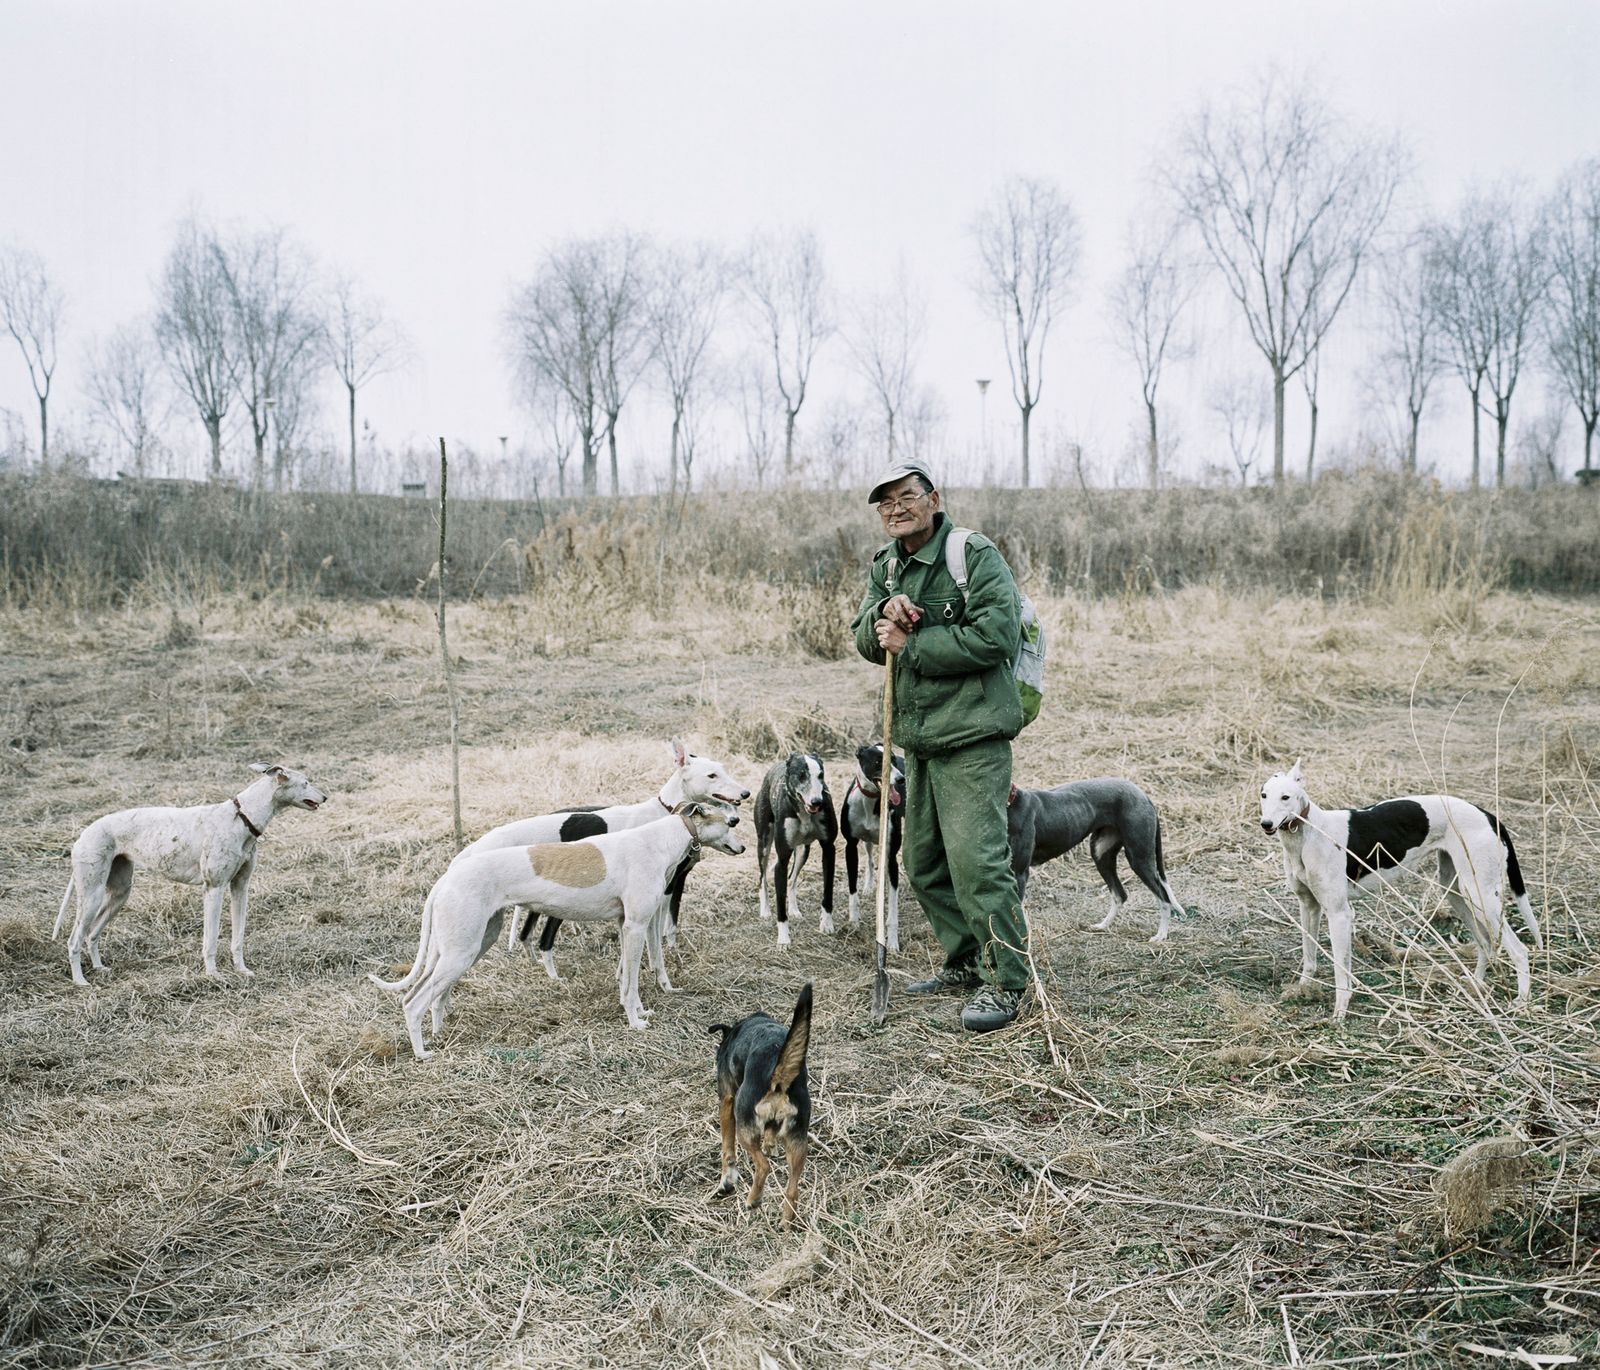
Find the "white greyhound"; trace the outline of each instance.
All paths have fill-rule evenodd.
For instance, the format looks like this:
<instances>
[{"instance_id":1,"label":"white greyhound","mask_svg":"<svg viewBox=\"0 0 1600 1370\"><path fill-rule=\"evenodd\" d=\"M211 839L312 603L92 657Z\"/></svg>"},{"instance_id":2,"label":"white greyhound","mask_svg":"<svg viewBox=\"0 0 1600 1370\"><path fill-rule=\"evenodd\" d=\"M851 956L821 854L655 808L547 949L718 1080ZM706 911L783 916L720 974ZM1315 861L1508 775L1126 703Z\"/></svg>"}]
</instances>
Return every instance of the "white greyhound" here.
<instances>
[{"instance_id":1,"label":"white greyhound","mask_svg":"<svg viewBox=\"0 0 1600 1370\"><path fill-rule=\"evenodd\" d=\"M720 762L690 753L680 738L671 739L674 769L655 798L633 804L569 809L504 824L482 835L459 853L454 862L470 859L482 852L504 848L571 841L634 828L658 819L684 802L717 801L735 805L750 797L750 791L734 779ZM562 920L554 917L547 920L539 941L539 958L550 978L559 980L553 956L553 945ZM673 892L668 941L675 945L678 907L682 892L681 877ZM522 929L522 939L532 953L532 944L527 941L534 920L530 918ZM657 964L658 977L665 973Z\"/></svg>"},{"instance_id":2,"label":"white greyhound","mask_svg":"<svg viewBox=\"0 0 1600 1370\"><path fill-rule=\"evenodd\" d=\"M238 974L252 976L243 959L250 879L255 865L257 840L278 811L293 807L315 811L327 798L303 773L275 765L254 764L259 777L232 799L215 804L186 807L143 807L119 811L96 820L85 829L72 848L72 870L51 937L59 936L75 888L79 907L67 948L74 983L87 986L81 963L82 947L87 940L93 969L104 970L99 941L110 921L128 903L135 866L150 867L178 882L204 886L203 958L206 975L217 975L216 960L224 895L231 895L232 956Z\"/></svg>"},{"instance_id":3,"label":"white greyhound","mask_svg":"<svg viewBox=\"0 0 1600 1370\"><path fill-rule=\"evenodd\" d=\"M723 805L688 803L644 826L567 843L549 843L487 851L450 865L425 900L417 956L407 975L393 982L369 975L381 988L400 992L413 1049L418 1059L428 1059L422 1036L422 1019L431 1009L434 1034L441 1032L453 985L497 940L507 908L521 906L567 919L597 921L622 918L622 945L618 976L619 999L632 1028L643 1031L648 1025L638 988L639 969L646 938L660 938L659 914L670 873L702 845L734 855L745 849L733 831L738 815Z\"/></svg>"},{"instance_id":4,"label":"white greyhound","mask_svg":"<svg viewBox=\"0 0 1600 1370\"><path fill-rule=\"evenodd\" d=\"M1517 1005L1526 1003L1530 995L1529 956L1502 909L1501 884L1503 870L1522 919L1537 948L1543 945L1539 924L1531 909L1510 834L1496 817L1462 799L1441 795L1410 796L1355 810L1325 810L1312 803L1304 786L1299 758L1288 772L1271 775L1261 790L1261 826L1268 835L1277 834L1282 845L1287 882L1301 904L1302 952L1301 984L1309 983L1316 968L1318 915L1327 915L1335 978L1334 1020L1344 1018L1352 994L1351 947L1353 924L1350 894L1371 892L1393 881L1402 870L1414 870L1429 853L1437 853L1440 883L1454 911L1473 933L1477 960L1473 978L1482 984L1491 954L1504 947L1514 965L1518 981Z\"/></svg>"}]
</instances>

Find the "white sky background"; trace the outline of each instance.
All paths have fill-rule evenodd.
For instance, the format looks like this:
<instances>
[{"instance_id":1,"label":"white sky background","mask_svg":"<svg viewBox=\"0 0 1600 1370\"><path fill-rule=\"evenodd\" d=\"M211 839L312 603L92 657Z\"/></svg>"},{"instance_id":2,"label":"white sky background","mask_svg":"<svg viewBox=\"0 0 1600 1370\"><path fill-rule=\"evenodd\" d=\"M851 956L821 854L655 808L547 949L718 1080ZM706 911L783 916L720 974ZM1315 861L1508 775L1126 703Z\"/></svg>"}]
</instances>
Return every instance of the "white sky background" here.
<instances>
[{"instance_id":1,"label":"white sky background","mask_svg":"<svg viewBox=\"0 0 1600 1370\"><path fill-rule=\"evenodd\" d=\"M1050 474L1052 439L1079 437L1108 474L1139 415L1135 372L1109 345L1104 303L1130 214L1150 198L1149 165L1199 102L1254 83L1270 65L1311 74L1328 100L1360 123L1404 135L1418 167L1411 200L1448 208L1470 181L1519 174L1541 195L1573 160L1600 152L1600 5L1587 0L1355 0L1110 4L807 3L408 3L0 0L0 235L40 251L69 298L51 425L68 439L87 430L81 380L87 342L151 307L152 284L179 220L192 208L220 223L283 224L326 266L354 271L411 334L418 357L402 375L373 383L362 404L385 447L444 436L489 452L502 432L532 442L533 424L514 404L499 323L513 285L531 275L544 248L564 237L625 226L665 238L706 236L737 246L754 228L814 227L841 291L884 284L901 254L927 294L930 328L920 374L944 396L946 460L964 467L977 439L976 376L995 377L988 404L993 443L1009 451L1013 417L999 335L973 304L966 228L981 200L1009 172L1055 178L1076 205L1086 237L1086 273L1048 353L1035 479ZM1205 349L1167 381L1185 467L1225 458L1206 402L1218 379L1239 368L1265 384L1264 363L1241 349L1234 308L1207 304ZM1324 366L1323 454L1377 428L1357 375L1367 347L1355 315L1339 320ZM1441 380L1423 457L1452 481L1466 475L1465 390ZM644 404L620 423L625 482L646 486L664 463L665 429ZM19 353L0 335L0 405L18 412L36 443L36 408ZM835 339L800 425L854 383ZM181 409L169 430L182 448L200 450L200 424ZM1303 462L1302 400L1292 391L1289 466ZM1514 402L1513 428L1546 403L1533 385ZM340 445L338 396L329 387L321 426Z\"/></svg>"}]
</instances>

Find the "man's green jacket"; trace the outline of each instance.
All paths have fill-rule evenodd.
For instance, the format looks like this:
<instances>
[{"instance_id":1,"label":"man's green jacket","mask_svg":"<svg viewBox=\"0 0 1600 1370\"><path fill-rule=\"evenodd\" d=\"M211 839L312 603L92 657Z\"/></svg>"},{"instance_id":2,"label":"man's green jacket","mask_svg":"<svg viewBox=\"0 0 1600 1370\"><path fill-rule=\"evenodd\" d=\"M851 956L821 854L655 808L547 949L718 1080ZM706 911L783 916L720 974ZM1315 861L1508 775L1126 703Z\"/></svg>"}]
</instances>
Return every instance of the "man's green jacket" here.
<instances>
[{"instance_id":1,"label":"man's green jacket","mask_svg":"<svg viewBox=\"0 0 1600 1370\"><path fill-rule=\"evenodd\" d=\"M869 587L852 625L858 650L865 658L880 665L885 659L873 626L890 594L905 594L924 614L900 656L895 676L893 741L916 756L936 756L980 741L1014 738L1023 726L1022 710L1012 669L1020 632L1020 599L1008 565L992 541L973 533L966 546L968 585L965 603L945 563L945 545L953 523L940 511L930 540L909 558L897 540L885 544L874 556ZM887 581L891 557L896 561L892 590Z\"/></svg>"}]
</instances>

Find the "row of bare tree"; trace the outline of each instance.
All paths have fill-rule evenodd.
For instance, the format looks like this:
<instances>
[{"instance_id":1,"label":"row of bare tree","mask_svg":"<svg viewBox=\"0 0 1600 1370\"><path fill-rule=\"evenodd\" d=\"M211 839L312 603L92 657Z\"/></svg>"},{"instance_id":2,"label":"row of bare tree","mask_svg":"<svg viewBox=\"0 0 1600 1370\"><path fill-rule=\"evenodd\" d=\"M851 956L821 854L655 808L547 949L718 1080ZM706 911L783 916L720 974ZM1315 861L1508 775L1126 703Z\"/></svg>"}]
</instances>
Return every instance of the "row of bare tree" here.
<instances>
[{"instance_id":1,"label":"row of bare tree","mask_svg":"<svg viewBox=\"0 0 1600 1370\"><path fill-rule=\"evenodd\" d=\"M668 489L690 481L708 404L730 398L737 408L757 483L764 484L781 448L781 475L786 482L796 476L796 429L820 349L841 332L855 369L871 393L889 453L918 449L926 436L934 401L914 375L927 324L923 305L902 264L886 290L868 294L842 312L830 286L814 233L758 236L739 254L705 242L660 245L627 231L563 242L547 254L532 279L517 289L505 315L505 344L525 400L543 420L564 494L568 460L579 454L583 493L598 492L602 443L607 453L612 493L620 488L616 427L624 404L637 385L652 377L670 410ZM718 353L715 343L731 315L740 318L746 354L740 363Z\"/></svg>"},{"instance_id":2,"label":"row of bare tree","mask_svg":"<svg viewBox=\"0 0 1600 1370\"><path fill-rule=\"evenodd\" d=\"M134 473L143 475L170 399L165 380L192 406L210 441L210 477L222 477L222 428L230 412L241 411L253 446L252 483L265 486L268 437L274 439L272 485L282 487L287 460L302 432L317 375L330 367L345 388L348 400L351 490L358 489L356 425L357 395L367 382L401 364L410 349L403 333L353 279L342 275L324 283L309 255L283 229L237 230L225 234L193 217L181 224L156 283L154 317L125 324L90 349L86 364L86 390L96 414L129 452ZM0 250L0 318L23 352L39 407L41 467L49 469L49 401L66 301L37 254L18 246Z\"/></svg>"},{"instance_id":3,"label":"row of bare tree","mask_svg":"<svg viewBox=\"0 0 1600 1370\"><path fill-rule=\"evenodd\" d=\"M1156 397L1164 366L1193 346L1182 321L1200 286L1194 259L1208 262L1242 317L1250 340L1267 365L1272 385L1274 483L1285 480L1284 419L1286 385L1299 375L1308 403L1307 479L1315 473L1320 361L1327 336L1369 264L1374 264L1379 334L1376 358L1382 384L1403 403L1409 424L1403 466L1414 473L1421 415L1435 381L1454 372L1469 393L1472 421L1472 486L1481 484L1480 419L1489 412L1497 422L1496 483L1503 486L1512 397L1530 362L1540 359L1583 419L1585 471L1592 470L1593 437L1600 414L1600 157L1573 167L1542 202L1515 183L1467 193L1453 213L1397 227L1389 221L1408 168L1399 142L1358 132L1307 93L1269 78L1251 101L1202 110L1184 131L1176 153L1157 174L1176 212L1167 228L1137 235L1111 301L1120 339L1137 366L1148 419L1149 480L1156 483L1160 458ZM1237 462L1243 449L1235 438L1238 406L1219 401Z\"/></svg>"},{"instance_id":4,"label":"row of bare tree","mask_svg":"<svg viewBox=\"0 0 1600 1370\"><path fill-rule=\"evenodd\" d=\"M1107 301L1118 342L1133 363L1145 412L1147 483L1158 485L1166 461L1158 395L1167 368L1196 351L1195 302L1208 288L1228 301L1270 377L1274 484L1285 483L1285 411L1289 386L1297 380L1308 404L1307 479L1315 474L1323 348L1353 299L1367 298L1377 329L1368 369L1408 421L1403 464L1414 472L1422 413L1441 376L1458 376L1471 403L1473 487L1481 482L1480 417L1496 421L1496 483L1504 484L1512 398L1531 365L1541 366L1581 414L1587 471L1600 412L1600 157L1579 163L1542 200L1513 183L1469 192L1451 214L1397 218L1410 167L1399 139L1361 131L1303 88L1268 76L1249 97L1200 108L1154 168L1160 201L1130 229L1125 262ZM618 422L639 387L652 384L669 408L668 487L688 484L714 405L737 415L756 482L798 476L797 429L819 353L838 336L870 396L882 449L889 457L922 452L941 413L936 391L916 376L928 320L921 294L902 263L882 288L840 303L813 232L758 235L737 253L710 243L664 244L624 230L557 244L504 311L504 342L521 398L538 417L564 494L568 461L578 455L582 492L598 493L604 452L612 492L619 491ZM255 483L264 484L269 421L277 436L272 478L279 483L315 371L331 365L348 391L351 489L357 488L357 391L404 356L404 336L350 280L320 285L309 258L282 230L219 232L192 219L181 227L156 286L155 322L118 330L90 359L88 393L141 466L152 433L157 371L170 373L210 436L212 476L220 475L222 421L237 405L253 438ZM1082 274L1083 234L1069 197L1049 180L1016 176L999 187L969 224L976 296L1001 333L1020 424L1022 484L1031 484L1031 422L1043 395L1048 347ZM36 255L15 248L0 255L0 319L20 346L39 402L42 457L49 464L48 408L63 301ZM1242 480L1250 419L1232 390L1218 405ZM852 436L823 436L824 459L837 467Z\"/></svg>"}]
</instances>

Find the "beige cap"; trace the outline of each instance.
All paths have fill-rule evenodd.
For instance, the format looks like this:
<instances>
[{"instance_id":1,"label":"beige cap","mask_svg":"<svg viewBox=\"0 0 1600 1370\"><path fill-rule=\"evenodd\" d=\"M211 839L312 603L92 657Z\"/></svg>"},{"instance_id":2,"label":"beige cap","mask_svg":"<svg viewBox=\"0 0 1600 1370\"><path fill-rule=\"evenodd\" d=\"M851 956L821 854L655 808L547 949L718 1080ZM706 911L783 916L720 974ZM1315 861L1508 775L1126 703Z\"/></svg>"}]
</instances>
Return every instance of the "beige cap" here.
<instances>
[{"instance_id":1,"label":"beige cap","mask_svg":"<svg viewBox=\"0 0 1600 1370\"><path fill-rule=\"evenodd\" d=\"M918 461L902 461L882 472L871 488L868 499L869 503L876 504L879 500L884 489L912 475L917 475L926 480L930 488L937 488L937 484L927 466Z\"/></svg>"}]
</instances>

